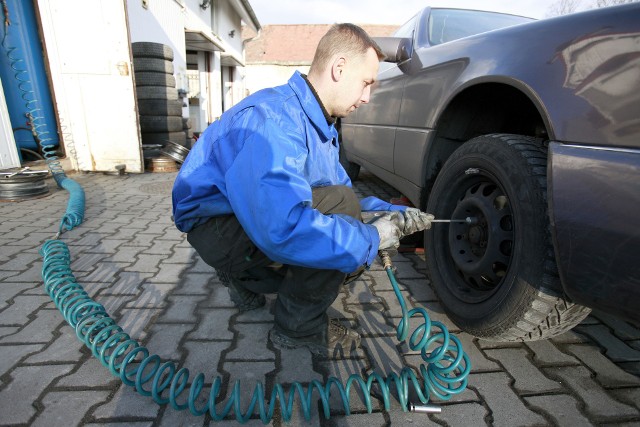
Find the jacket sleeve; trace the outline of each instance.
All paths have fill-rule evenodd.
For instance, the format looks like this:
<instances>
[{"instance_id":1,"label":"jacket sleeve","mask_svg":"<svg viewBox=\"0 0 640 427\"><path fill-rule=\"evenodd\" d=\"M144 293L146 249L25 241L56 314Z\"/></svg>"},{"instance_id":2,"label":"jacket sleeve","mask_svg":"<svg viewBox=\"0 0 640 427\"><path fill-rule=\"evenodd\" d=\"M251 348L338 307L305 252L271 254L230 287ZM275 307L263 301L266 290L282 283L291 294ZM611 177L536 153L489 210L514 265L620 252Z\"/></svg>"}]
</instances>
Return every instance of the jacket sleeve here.
<instances>
[{"instance_id":1,"label":"jacket sleeve","mask_svg":"<svg viewBox=\"0 0 640 427\"><path fill-rule=\"evenodd\" d=\"M404 211L408 207L401 205L394 205L372 196L362 199L360 203L362 211Z\"/></svg>"},{"instance_id":2,"label":"jacket sleeve","mask_svg":"<svg viewBox=\"0 0 640 427\"><path fill-rule=\"evenodd\" d=\"M306 140L300 129L290 131L268 118L265 123L249 136L225 176L228 198L239 221L256 246L272 260L283 263L321 269L333 269L348 273L354 271L362 265L370 265L375 258L379 244L379 237L376 228L342 215L325 215L312 208L312 191L303 174L307 155Z\"/></svg>"}]
</instances>

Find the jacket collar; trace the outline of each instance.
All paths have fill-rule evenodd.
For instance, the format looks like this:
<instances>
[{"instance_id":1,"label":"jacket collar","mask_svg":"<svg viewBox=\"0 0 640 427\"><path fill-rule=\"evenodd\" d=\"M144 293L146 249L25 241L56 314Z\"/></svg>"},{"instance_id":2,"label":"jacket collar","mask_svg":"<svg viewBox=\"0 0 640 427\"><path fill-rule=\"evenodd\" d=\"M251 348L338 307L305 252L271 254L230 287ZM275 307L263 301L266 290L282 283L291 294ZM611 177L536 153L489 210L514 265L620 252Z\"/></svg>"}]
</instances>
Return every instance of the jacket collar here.
<instances>
[{"instance_id":1,"label":"jacket collar","mask_svg":"<svg viewBox=\"0 0 640 427\"><path fill-rule=\"evenodd\" d=\"M323 136L323 142L333 141L334 145L337 145L337 131L333 123L329 124L325 116L324 109L310 85L298 70L293 75L289 80L288 83L298 98L303 110L313 125Z\"/></svg>"}]
</instances>

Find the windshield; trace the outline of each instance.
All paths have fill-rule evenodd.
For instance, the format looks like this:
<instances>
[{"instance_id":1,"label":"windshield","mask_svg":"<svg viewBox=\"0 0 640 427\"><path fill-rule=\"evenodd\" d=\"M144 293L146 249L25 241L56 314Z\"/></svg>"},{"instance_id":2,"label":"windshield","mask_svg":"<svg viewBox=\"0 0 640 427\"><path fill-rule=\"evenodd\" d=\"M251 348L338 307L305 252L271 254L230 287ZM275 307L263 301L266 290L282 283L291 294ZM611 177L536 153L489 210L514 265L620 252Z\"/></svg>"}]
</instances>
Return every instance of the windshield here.
<instances>
[{"instance_id":1,"label":"windshield","mask_svg":"<svg viewBox=\"0 0 640 427\"><path fill-rule=\"evenodd\" d=\"M515 25L534 21L534 19L519 16L490 12L469 10L449 9L432 9L429 19L428 26L429 42L432 46L469 36L493 30Z\"/></svg>"}]
</instances>

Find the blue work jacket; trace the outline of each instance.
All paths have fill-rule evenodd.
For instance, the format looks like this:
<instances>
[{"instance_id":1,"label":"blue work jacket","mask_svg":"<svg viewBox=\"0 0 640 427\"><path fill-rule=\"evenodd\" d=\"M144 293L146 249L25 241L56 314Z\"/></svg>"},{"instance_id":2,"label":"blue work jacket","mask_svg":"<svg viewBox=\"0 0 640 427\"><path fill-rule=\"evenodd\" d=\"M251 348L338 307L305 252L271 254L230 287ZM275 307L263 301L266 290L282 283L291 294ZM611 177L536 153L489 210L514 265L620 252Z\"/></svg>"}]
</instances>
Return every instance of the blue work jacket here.
<instances>
[{"instance_id":1,"label":"blue work jacket","mask_svg":"<svg viewBox=\"0 0 640 427\"><path fill-rule=\"evenodd\" d=\"M328 124L321 107L308 84L300 73L296 72L285 85L256 92L226 112L204 131L186 158L176 178L172 195L174 220L178 229L187 233L211 217L233 213L255 245L271 259L281 263L321 269L333 269L348 273L373 262L378 251L379 237L376 228L345 215L335 214L325 215L312 207L312 188L334 185L352 185L338 158L338 135L334 126ZM372 196L361 200L362 210L404 210L404 206L395 206Z\"/></svg>"}]
</instances>

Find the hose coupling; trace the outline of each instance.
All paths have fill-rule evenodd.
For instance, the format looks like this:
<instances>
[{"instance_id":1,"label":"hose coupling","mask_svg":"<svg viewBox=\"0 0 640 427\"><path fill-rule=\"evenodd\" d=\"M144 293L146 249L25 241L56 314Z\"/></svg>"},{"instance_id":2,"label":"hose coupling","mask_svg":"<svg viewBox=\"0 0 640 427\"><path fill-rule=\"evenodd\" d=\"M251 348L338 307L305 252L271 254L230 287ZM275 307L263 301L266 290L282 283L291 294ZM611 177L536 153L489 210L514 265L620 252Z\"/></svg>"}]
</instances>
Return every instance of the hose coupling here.
<instances>
[{"instance_id":1,"label":"hose coupling","mask_svg":"<svg viewBox=\"0 0 640 427\"><path fill-rule=\"evenodd\" d=\"M438 406L432 405L416 405L410 402L409 406L409 410L410 412L421 413L440 413L442 412L442 408Z\"/></svg>"}]
</instances>

